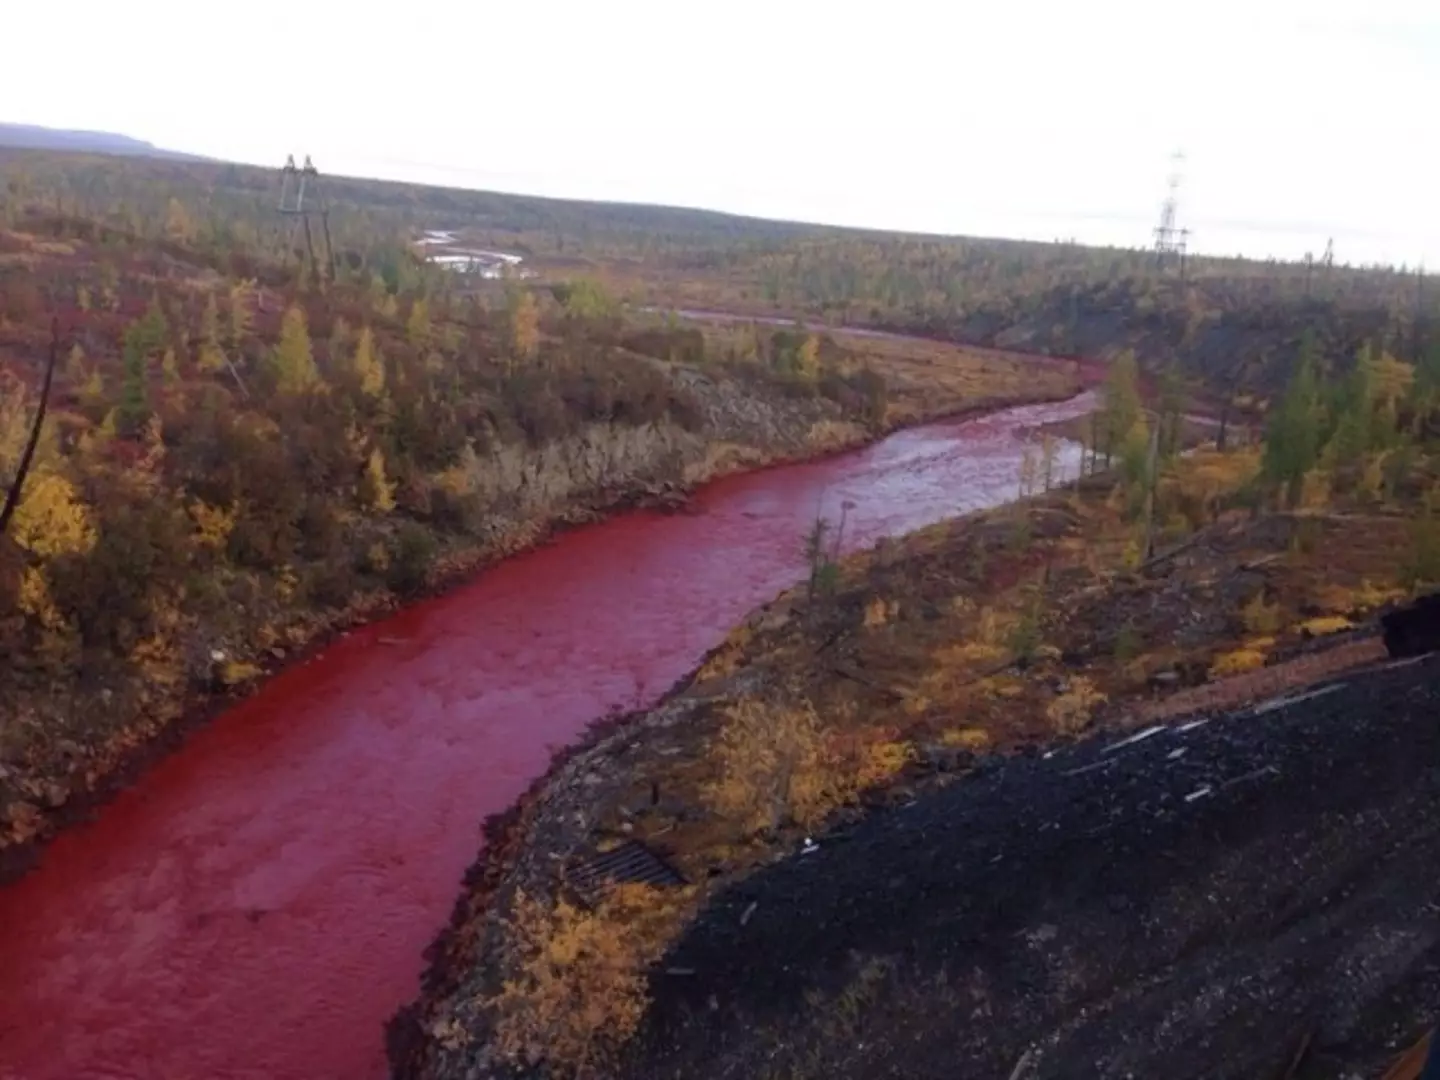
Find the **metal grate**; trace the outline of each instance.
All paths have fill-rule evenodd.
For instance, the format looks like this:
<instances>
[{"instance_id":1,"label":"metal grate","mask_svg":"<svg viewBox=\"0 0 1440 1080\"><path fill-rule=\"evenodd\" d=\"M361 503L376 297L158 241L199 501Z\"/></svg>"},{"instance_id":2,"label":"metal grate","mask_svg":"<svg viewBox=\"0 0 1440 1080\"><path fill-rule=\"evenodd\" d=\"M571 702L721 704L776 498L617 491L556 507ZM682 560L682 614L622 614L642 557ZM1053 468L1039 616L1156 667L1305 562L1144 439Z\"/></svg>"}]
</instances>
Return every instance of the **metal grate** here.
<instances>
[{"instance_id":1,"label":"metal grate","mask_svg":"<svg viewBox=\"0 0 1440 1080\"><path fill-rule=\"evenodd\" d=\"M643 884L661 887L672 887L687 884L682 874L648 847L636 840L628 840L614 850L596 855L582 863L569 874L569 882L585 902L592 907L598 904L606 887L615 884Z\"/></svg>"}]
</instances>

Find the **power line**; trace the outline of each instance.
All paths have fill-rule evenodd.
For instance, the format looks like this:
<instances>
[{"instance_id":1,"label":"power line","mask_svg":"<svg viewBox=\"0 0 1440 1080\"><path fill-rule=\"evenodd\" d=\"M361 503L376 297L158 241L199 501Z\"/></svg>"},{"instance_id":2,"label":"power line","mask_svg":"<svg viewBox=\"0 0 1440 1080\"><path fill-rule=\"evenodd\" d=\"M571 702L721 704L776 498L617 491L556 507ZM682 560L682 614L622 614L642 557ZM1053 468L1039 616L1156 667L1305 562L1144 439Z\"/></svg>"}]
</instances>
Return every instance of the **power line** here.
<instances>
[{"instance_id":1,"label":"power line","mask_svg":"<svg viewBox=\"0 0 1440 1080\"><path fill-rule=\"evenodd\" d=\"M291 220L286 235L287 250L294 250L298 233L302 229L312 274L317 282L321 279L311 224L311 215L318 215L322 227L326 261L325 276L334 279L334 256L329 227L329 208L321 185L318 171L307 154L302 168L296 167L293 155L289 155L281 172L281 184L278 212ZM307 192L311 196L307 205Z\"/></svg>"},{"instance_id":2,"label":"power line","mask_svg":"<svg viewBox=\"0 0 1440 1080\"><path fill-rule=\"evenodd\" d=\"M1173 257L1177 258L1183 276L1189 229L1177 227L1178 193L1181 182L1184 157L1183 151L1176 151L1171 158L1172 167L1167 182L1167 195L1162 205L1160 221L1154 231L1154 248L1158 264L1162 266Z\"/></svg>"}]
</instances>

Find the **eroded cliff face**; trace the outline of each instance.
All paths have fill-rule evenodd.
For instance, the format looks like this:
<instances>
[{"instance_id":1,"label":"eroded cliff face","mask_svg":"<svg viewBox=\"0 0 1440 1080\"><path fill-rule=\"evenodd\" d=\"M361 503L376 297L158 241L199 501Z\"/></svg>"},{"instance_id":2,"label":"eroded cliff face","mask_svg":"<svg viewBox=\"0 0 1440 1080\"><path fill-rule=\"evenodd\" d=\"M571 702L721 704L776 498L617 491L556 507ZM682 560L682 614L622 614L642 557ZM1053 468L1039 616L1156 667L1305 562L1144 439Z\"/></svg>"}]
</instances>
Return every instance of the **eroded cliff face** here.
<instances>
[{"instance_id":1,"label":"eroded cliff face","mask_svg":"<svg viewBox=\"0 0 1440 1080\"><path fill-rule=\"evenodd\" d=\"M733 381L717 379L691 369L677 369L672 376L696 401L702 422L690 428L671 418L638 426L611 423L589 425L580 433L536 447L510 443L483 457L474 457L468 470L473 490L485 504L490 525L529 525L546 518L565 520L577 510L602 511L611 506L675 492L740 469L829 452L862 443L879 432L843 416L839 407L824 399L771 399Z\"/></svg>"}]
</instances>

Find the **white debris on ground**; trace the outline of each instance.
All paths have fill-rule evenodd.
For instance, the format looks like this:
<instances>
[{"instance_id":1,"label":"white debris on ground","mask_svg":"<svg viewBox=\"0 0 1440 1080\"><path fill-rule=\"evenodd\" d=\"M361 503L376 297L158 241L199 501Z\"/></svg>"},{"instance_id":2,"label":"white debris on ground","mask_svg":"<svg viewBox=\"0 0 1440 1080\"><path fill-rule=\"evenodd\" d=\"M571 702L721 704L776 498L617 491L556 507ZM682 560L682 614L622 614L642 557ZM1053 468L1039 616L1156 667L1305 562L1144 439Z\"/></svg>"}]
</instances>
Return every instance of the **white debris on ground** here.
<instances>
[{"instance_id":1,"label":"white debris on ground","mask_svg":"<svg viewBox=\"0 0 1440 1080\"><path fill-rule=\"evenodd\" d=\"M486 280L493 280L534 277L533 272L521 267L524 259L521 255L489 249L463 247L456 231L446 230L426 230L417 243L421 256L426 262L445 267L459 273L476 276Z\"/></svg>"}]
</instances>

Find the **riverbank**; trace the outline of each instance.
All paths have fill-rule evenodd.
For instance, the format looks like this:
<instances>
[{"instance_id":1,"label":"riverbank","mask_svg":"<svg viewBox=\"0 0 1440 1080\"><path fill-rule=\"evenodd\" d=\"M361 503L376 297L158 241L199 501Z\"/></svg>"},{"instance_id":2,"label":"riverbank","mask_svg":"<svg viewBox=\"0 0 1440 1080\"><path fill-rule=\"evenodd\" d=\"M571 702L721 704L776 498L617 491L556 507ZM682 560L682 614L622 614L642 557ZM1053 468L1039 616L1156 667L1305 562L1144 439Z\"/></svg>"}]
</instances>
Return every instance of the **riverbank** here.
<instances>
[{"instance_id":1,"label":"riverbank","mask_svg":"<svg viewBox=\"0 0 1440 1080\"><path fill-rule=\"evenodd\" d=\"M32 1080L58 1080L114 1067L237 1080L297 1080L382 1075L384 1021L415 994L420 955L455 904L456 884L475 855L477 823L511 805L546 767L552 748L573 743L596 717L644 704L683 675L744 613L803 575L802 538L818 516L846 521L843 548L902 533L967 508L997 504L1012 495L1028 443L1022 433L1088 407L1083 399L898 431L878 443L822 461L732 475L698 489L685 513L624 512L503 561L441 598L414 602L380 624L357 630L303 664L286 668L193 735L94 818L57 836L37 869L0 891L0 1063Z\"/></svg>"},{"instance_id":2,"label":"riverbank","mask_svg":"<svg viewBox=\"0 0 1440 1080\"><path fill-rule=\"evenodd\" d=\"M248 642L230 637L207 678L193 678L159 700L151 700L97 745L67 745L62 756L36 762L0 762L0 885L15 880L34 865L47 841L67 825L84 819L182 743L186 736L283 669L306 662L330 642L421 597L442 595L499 561L547 542L563 531L633 508L677 509L698 487L735 473L826 459L912 426L1034 403L1069 399L1079 388L1061 368L1045 365L1032 393L963 400L939 382L925 407L891 408L883 421L870 425L804 402L776 403L697 370L681 377L688 391L700 390L707 426L695 436L656 429L656 438L636 451L607 449L607 435L518 472L518 487L559 474L561 495L520 516L497 516L486 523L482 541L444 537L421 577L402 593L384 587L363 592L340 607L302 613L282 629ZM952 349L948 358L963 368L963 352ZM589 462L597 452L613 459Z\"/></svg>"},{"instance_id":3,"label":"riverbank","mask_svg":"<svg viewBox=\"0 0 1440 1080\"><path fill-rule=\"evenodd\" d=\"M1138 533L1110 479L1087 479L1078 489L934 527L844 561L828 593L792 589L754 613L657 706L596 730L583 747L565 751L520 803L486 823L486 842L446 931L430 950L424 997L390 1025L391 1058L398 1078L431 1080L459 1076L476 1061L502 1075L504 1059L552 1054L554 1045L597 1055L645 1026L647 987L624 976L665 953L711 898L832 831L863 819L866 808L907 803L1022 750L1089 732L1157 722L1174 710L1233 707L1374 659L1362 638L1375 610L1398 594L1392 575L1410 559L1407 518L1372 521L1362 499L1331 512L1256 518L1238 504L1259 458L1251 449L1227 456L1201 452L1177 463L1162 492L1161 561L1148 563L1136 555ZM689 890L647 893L651 916L637 925L634 910L577 907L573 885L604 852L638 841L680 873ZM572 985L533 967L562 929L573 947L592 940L623 944L570 962ZM550 1014L544 1002L585 992L602 986L605 1004ZM610 1040L572 1026L584 1016L599 1017ZM1425 484L1424 464L1405 484Z\"/></svg>"}]
</instances>

